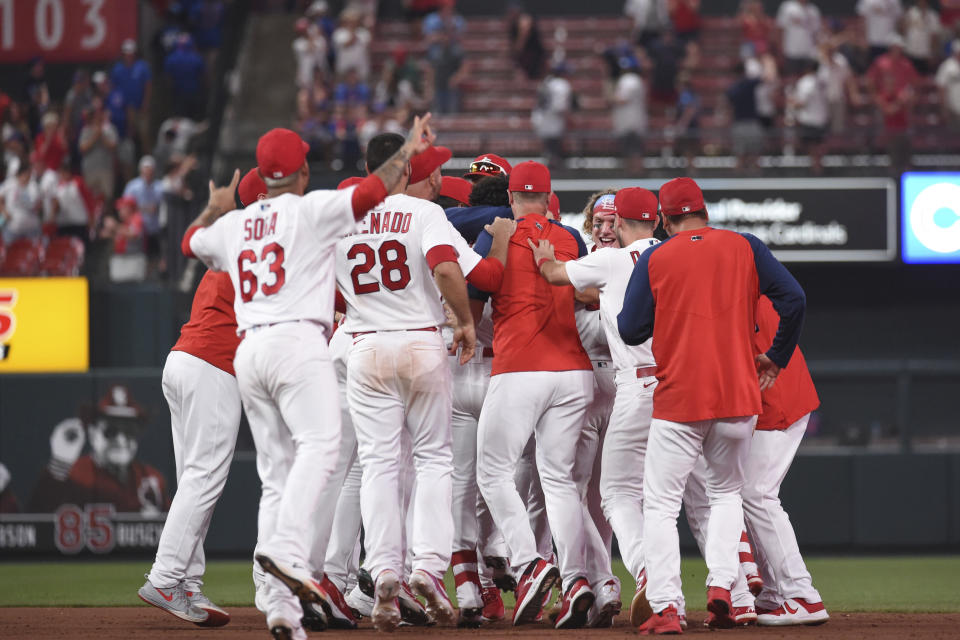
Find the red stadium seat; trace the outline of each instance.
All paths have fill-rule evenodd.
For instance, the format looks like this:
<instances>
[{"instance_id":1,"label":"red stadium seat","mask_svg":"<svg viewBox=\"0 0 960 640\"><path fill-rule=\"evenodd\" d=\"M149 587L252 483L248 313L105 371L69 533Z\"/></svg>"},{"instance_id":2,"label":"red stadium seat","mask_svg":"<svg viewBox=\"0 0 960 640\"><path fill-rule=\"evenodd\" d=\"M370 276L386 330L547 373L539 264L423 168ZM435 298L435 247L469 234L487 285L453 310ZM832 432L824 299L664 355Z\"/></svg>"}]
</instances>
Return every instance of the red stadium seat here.
<instances>
[{"instance_id":1,"label":"red stadium seat","mask_svg":"<svg viewBox=\"0 0 960 640\"><path fill-rule=\"evenodd\" d=\"M3 262L0 266L0 276L9 277L28 277L40 275L42 258L44 254L42 242L40 240L20 239L11 243L7 246Z\"/></svg>"},{"instance_id":2,"label":"red stadium seat","mask_svg":"<svg viewBox=\"0 0 960 640\"><path fill-rule=\"evenodd\" d=\"M77 237L61 237L52 238L47 247L42 264L42 270L45 275L52 276L78 276L84 260L84 245Z\"/></svg>"}]
</instances>

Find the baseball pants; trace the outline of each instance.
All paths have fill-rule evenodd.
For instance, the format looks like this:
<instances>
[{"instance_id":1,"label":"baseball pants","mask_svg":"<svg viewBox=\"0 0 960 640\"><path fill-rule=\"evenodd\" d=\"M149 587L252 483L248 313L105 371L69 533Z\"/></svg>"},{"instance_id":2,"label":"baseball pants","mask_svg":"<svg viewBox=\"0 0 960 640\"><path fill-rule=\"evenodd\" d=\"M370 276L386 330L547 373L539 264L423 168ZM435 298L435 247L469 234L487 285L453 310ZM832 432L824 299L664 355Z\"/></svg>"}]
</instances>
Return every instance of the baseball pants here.
<instances>
[{"instance_id":1,"label":"baseball pants","mask_svg":"<svg viewBox=\"0 0 960 640\"><path fill-rule=\"evenodd\" d=\"M576 578L586 575L585 525L579 490L573 476L577 447L586 409L593 396L592 371L576 370L556 372L521 372L500 374L492 377L480 418L478 433L478 485L506 542L513 567L521 568L540 557L524 504L514 483L514 471L531 436L536 436L536 462L545 498L547 514L561 560L561 574L566 586Z\"/></svg>"},{"instance_id":2,"label":"baseball pants","mask_svg":"<svg viewBox=\"0 0 960 640\"><path fill-rule=\"evenodd\" d=\"M150 583L157 587L168 589L184 579L188 590L199 590L205 570L204 542L216 504L224 489L235 448L241 413L240 393L234 376L186 352L172 350L166 360L162 377L162 389L170 410L177 483L177 490L170 507L158 545L155 561L149 575Z\"/></svg>"},{"instance_id":3,"label":"baseball pants","mask_svg":"<svg viewBox=\"0 0 960 640\"><path fill-rule=\"evenodd\" d=\"M711 512L706 486L707 471L705 458L701 455L698 459L696 464L688 477L683 498L683 505L689 527L696 541L702 555L706 556L706 534ZM739 561L739 555L740 547L745 543L741 542L738 545L738 574L737 579L731 591L731 601L733 606L740 607L754 606L755 600L749 589L743 566ZM748 480L745 479L745 493Z\"/></svg>"},{"instance_id":4,"label":"baseball pants","mask_svg":"<svg viewBox=\"0 0 960 640\"><path fill-rule=\"evenodd\" d=\"M744 484L744 471L757 416L749 416L682 423L652 419L644 472L644 534L645 562L648 581L647 597L654 611L659 612L671 604L679 607L682 603L679 542L677 522L687 479L702 452L707 464L706 488L711 511L705 538L705 558L708 569L707 585L732 590L739 572L738 548L743 522L743 512L740 494Z\"/></svg>"},{"instance_id":5,"label":"baseball pants","mask_svg":"<svg viewBox=\"0 0 960 640\"><path fill-rule=\"evenodd\" d=\"M611 552L613 531L603 512L600 488L602 455L605 439L609 426L616 391L615 372L608 361L594 361L594 396L586 411L584 427L581 431L574 471L574 478L580 490L585 524L586 544L587 578L592 587L596 588L614 578L611 565Z\"/></svg>"},{"instance_id":6,"label":"baseball pants","mask_svg":"<svg viewBox=\"0 0 960 640\"><path fill-rule=\"evenodd\" d=\"M391 569L401 577L404 573L404 512L402 502L402 433L409 432L416 477L411 505L412 513L411 544L414 570L420 569L441 578L450 564L454 526L452 514L451 380L443 341L437 333L421 331L385 331L355 336L349 359L347 388L351 414L357 435L359 459L362 467L361 506L367 554L365 565L375 579L384 570Z\"/></svg>"},{"instance_id":7,"label":"baseball pants","mask_svg":"<svg viewBox=\"0 0 960 640\"><path fill-rule=\"evenodd\" d=\"M653 394L658 380L653 376L638 379L634 368L616 373L617 388L612 413L603 446L600 483L603 511L615 532L623 562L635 580L644 567L643 530L644 466L653 407Z\"/></svg>"},{"instance_id":8,"label":"baseball pants","mask_svg":"<svg viewBox=\"0 0 960 640\"><path fill-rule=\"evenodd\" d=\"M780 487L793 460L810 418L808 413L783 431L754 431L750 453L746 465L746 481L743 491L743 508L748 529L755 546L755 555L765 586L757 601L758 607L777 608L788 598L802 598L810 602L821 602L822 598L812 584L812 580L800 553L794 530L779 498Z\"/></svg>"},{"instance_id":9,"label":"baseball pants","mask_svg":"<svg viewBox=\"0 0 960 640\"><path fill-rule=\"evenodd\" d=\"M302 321L283 323L248 331L237 349L235 364L240 392L257 451L257 469L263 486L258 519L258 550L289 566L305 571L310 569L312 537L331 522L316 522L319 503L337 463L340 449L340 411L336 393L336 377L329 353L325 331L320 324ZM302 615L300 603L280 581L268 574L260 601L269 619L299 620Z\"/></svg>"},{"instance_id":10,"label":"baseball pants","mask_svg":"<svg viewBox=\"0 0 960 640\"><path fill-rule=\"evenodd\" d=\"M525 446L519 462L516 467L516 471L514 479L517 490L525 505L529 524L533 532L539 557L555 562L552 532L547 516L546 501L543 490L536 459L536 436L531 436Z\"/></svg>"}]
</instances>

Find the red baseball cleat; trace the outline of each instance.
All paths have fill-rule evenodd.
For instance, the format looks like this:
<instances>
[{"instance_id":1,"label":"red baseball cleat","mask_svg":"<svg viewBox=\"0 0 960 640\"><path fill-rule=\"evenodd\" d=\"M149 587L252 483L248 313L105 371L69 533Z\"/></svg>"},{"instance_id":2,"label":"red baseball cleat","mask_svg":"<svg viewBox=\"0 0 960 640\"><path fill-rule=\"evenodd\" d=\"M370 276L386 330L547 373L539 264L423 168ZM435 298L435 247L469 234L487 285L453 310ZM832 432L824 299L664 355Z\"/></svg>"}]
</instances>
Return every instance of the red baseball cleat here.
<instances>
[{"instance_id":1,"label":"red baseball cleat","mask_svg":"<svg viewBox=\"0 0 960 640\"><path fill-rule=\"evenodd\" d=\"M568 629L581 628L586 625L588 613L596 598L589 584L585 578L579 577L573 583L564 595L562 599L560 608L554 620L556 629Z\"/></svg>"},{"instance_id":2,"label":"red baseball cleat","mask_svg":"<svg viewBox=\"0 0 960 640\"><path fill-rule=\"evenodd\" d=\"M707 609L713 615L709 620L709 626L712 628L731 628L737 625L731 614L733 609L731 603L729 590L718 587L709 587L707 593Z\"/></svg>"},{"instance_id":3,"label":"red baseball cleat","mask_svg":"<svg viewBox=\"0 0 960 640\"><path fill-rule=\"evenodd\" d=\"M660 612L654 614L638 628L639 635L678 635L683 633L676 607L674 605L670 605Z\"/></svg>"},{"instance_id":4,"label":"red baseball cleat","mask_svg":"<svg viewBox=\"0 0 960 640\"><path fill-rule=\"evenodd\" d=\"M559 572L556 566L540 558L529 563L519 579L516 591L516 604L513 617L513 624L518 625L533 622L542 611L544 594L549 592L559 577Z\"/></svg>"},{"instance_id":5,"label":"red baseball cleat","mask_svg":"<svg viewBox=\"0 0 960 640\"><path fill-rule=\"evenodd\" d=\"M500 620L505 617L505 609L500 592L500 588L494 587L483 588L482 595L483 604L482 615L484 621L491 621Z\"/></svg>"}]
</instances>

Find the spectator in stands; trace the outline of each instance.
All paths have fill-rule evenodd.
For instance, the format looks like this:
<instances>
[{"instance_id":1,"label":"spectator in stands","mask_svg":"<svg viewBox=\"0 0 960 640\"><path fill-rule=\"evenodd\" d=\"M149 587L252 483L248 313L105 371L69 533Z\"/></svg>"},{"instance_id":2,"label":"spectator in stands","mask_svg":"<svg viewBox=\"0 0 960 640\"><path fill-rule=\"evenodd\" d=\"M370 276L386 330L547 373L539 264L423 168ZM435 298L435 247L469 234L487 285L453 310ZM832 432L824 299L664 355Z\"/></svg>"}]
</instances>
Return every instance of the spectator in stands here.
<instances>
[{"instance_id":1,"label":"spectator in stands","mask_svg":"<svg viewBox=\"0 0 960 640\"><path fill-rule=\"evenodd\" d=\"M149 63L145 60L137 57L137 46L135 40L127 39L121 45L121 59L114 64L110 74L111 83L122 95L129 110L130 124L130 137L134 139L142 150L148 148L150 136L149 127L149 110L152 94L152 74Z\"/></svg>"},{"instance_id":2,"label":"spectator in stands","mask_svg":"<svg viewBox=\"0 0 960 640\"><path fill-rule=\"evenodd\" d=\"M779 95L781 90L780 79L775 58L770 52L758 56L754 56L745 60L744 65L746 75L750 78L755 78L759 81L755 90L755 100L758 119L768 134L773 130L778 111Z\"/></svg>"},{"instance_id":3,"label":"spectator in stands","mask_svg":"<svg viewBox=\"0 0 960 640\"><path fill-rule=\"evenodd\" d=\"M668 0L627 0L624 9L625 15L633 20L633 39L637 44L646 47L658 38L665 28L670 25L670 17L668 7Z\"/></svg>"},{"instance_id":4,"label":"spectator in stands","mask_svg":"<svg viewBox=\"0 0 960 640\"><path fill-rule=\"evenodd\" d=\"M129 127L130 107L127 103L123 93L119 88L113 86L105 72L97 71L93 77L95 90L102 99L118 137L118 142L116 150L117 167L120 177L125 181L132 177L135 158L135 146L131 137Z\"/></svg>"},{"instance_id":5,"label":"spectator in stands","mask_svg":"<svg viewBox=\"0 0 960 640\"><path fill-rule=\"evenodd\" d=\"M162 253L161 240L163 233L163 221L160 216L160 211L164 196L161 180L156 180L156 164L153 156L145 155L139 161L139 175L127 183L124 189L123 196L135 199L142 221L147 255L150 262L154 263Z\"/></svg>"},{"instance_id":6,"label":"spectator in stands","mask_svg":"<svg viewBox=\"0 0 960 640\"><path fill-rule=\"evenodd\" d=\"M112 239L113 249L109 265L110 279L115 282L135 282L144 280L147 272L147 259L145 254L144 231L143 220L136 207L136 201L129 197L121 197L115 203L117 218L105 217L101 237Z\"/></svg>"},{"instance_id":7,"label":"spectator in stands","mask_svg":"<svg viewBox=\"0 0 960 640\"><path fill-rule=\"evenodd\" d=\"M537 105L531 115L532 124L543 145L543 152L550 167L557 167L563 158L563 139L567 130L567 121L574 104L574 96L572 87L567 77L571 69L564 60L555 64L548 75L539 86L537 98Z\"/></svg>"},{"instance_id":8,"label":"spectator in stands","mask_svg":"<svg viewBox=\"0 0 960 640\"><path fill-rule=\"evenodd\" d=\"M59 168L68 153L67 143L60 123L60 119L57 113L49 110L42 118L42 129L34 140L34 148L48 170L55 171Z\"/></svg>"},{"instance_id":9,"label":"spectator in stands","mask_svg":"<svg viewBox=\"0 0 960 640\"><path fill-rule=\"evenodd\" d=\"M406 130L401 122L395 117L394 110L381 103L374 105L372 116L365 121L358 130L358 137L360 145L362 151L365 152L367 144L373 137L382 133L396 133L401 134Z\"/></svg>"},{"instance_id":10,"label":"spectator in stands","mask_svg":"<svg viewBox=\"0 0 960 640\"><path fill-rule=\"evenodd\" d=\"M204 55L207 69L212 71L216 66L216 57L222 41L222 31L224 23L226 10L224 0L193 0L187 15L187 21L191 31L195 38L197 48Z\"/></svg>"},{"instance_id":11,"label":"spectator in stands","mask_svg":"<svg viewBox=\"0 0 960 640\"><path fill-rule=\"evenodd\" d=\"M538 24L534 16L525 10L516 15L510 26L511 53L514 61L518 68L522 70L528 80L538 80L542 78L546 61L546 50L544 46Z\"/></svg>"},{"instance_id":12,"label":"spectator in stands","mask_svg":"<svg viewBox=\"0 0 960 640\"><path fill-rule=\"evenodd\" d=\"M4 180L11 180L16 176L23 161L26 149L26 139L20 131L12 126L8 127L5 125L3 131L3 146Z\"/></svg>"},{"instance_id":13,"label":"spectator in stands","mask_svg":"<svg viewBox=\"0 0 960 640\"><path fill-rule=\"evenodd\" d=\"M28 75L24 85L23 99L26 106L26 114L29 132L25 138L32 139L34 134L38 132L41 118L49 106L51 98L47 82L45 64L42 58L36 57L29 62Z\"/></svg>"},{"instance_id":14,"label":"spectator in stands","mask_svg":"<svg viewBox=\"0 0 960 640\"><path fill-rule=\"evenodd\" d=\"M960 40L954 40L951 44L951 55L940 64L935 77L935 81L940 93L940 102L944 120L954 132L960 131Z\"/></svg>"},{"instance_id":15,"label":"spectator in stands","mask_svg":"<svg viewBox=\"0 0 960 640\"><path fill-rule=\"evenodd\" d=\"M41 226L41 210L42 204L38 184L33 180L31 166L26 162L22 162L18 168L16 175L0 184L0 224L4 241L8 243L21 238L36 238L40 236Z\"/></svg>"},{"instance_id":16,"label":"spectator in stands","mask_svg":"<svg viewBox=\"0 0 960 640\"><path fill-rule=\"evenodd\" d=\"M83 115L90 107L94 95L88 70L79 69L74 72L72 84L66 95L63 116L66 136L72 153L79 159L76 149L77 141L83 125Z\"/></svg>"},{"instance_id":17,"label":"spectator in stands","mask_svg":"<svg viewBox=\"0 0 960 640\"><path fill-rule=\"evenodd\" d=\"M420 18L436 11L442 5L444 0L403 0L403 5L409 18Z\"/></svg>"},{"instance_id":18,"label":"spectator in stands","mask_svg":"<svg viewBox=\"0 0 960 640\"><path fill-rule=\"evenodd\" d=\"M732 110L731 138L733 151L737 158L738 168L754 169L756 159L764 145L765 134L758 115L756 99L756 89L762 78L748 76L742 64L738 68L739 78L726 92L726 97Z\"/></svg>"},{"instance_id":19,"label":"spectator in stands","mask_svg":"<svg viewBox=\"0 0 960 640\"><path fill-rule=\"evenodd\" d=\"M867 79L872 91L877 92L885 85L892 86L898 94L906 87L914 88L919 78L915 68L903 53L904 41L898 34L894 34L889 41L889 50L875 59L867 73Z\"/></svg>"},{"instance_id":20,"label":"spectator in stands","mask_svg":"<svg viewBox=\"0 0 960 640\"><path fill-rule=\"evenodd\" d=\"M807 61L816 58L816 47L821 35L822 27L822 21L819 9L808 0L784 0L780 6L777 15L777 25L782 29L782 49L785 60L784 71L787 75L796 75L804 69Z\"/></svg>"},{"instance_id":21,"label":"spectator in stands","mask_svg":"<svg viewBox=\"0 0 960 640\"><path fill-rule=\"evenodd\" d=\"M836 135L846 131L848 104L859 105L862 101L855 77L846 58L839 52L834 44L828 40L821 43L819 51L819 69L818 73L823 86L828 106L830 131Z\"/></svg>"},{"instance_id":22,"label":"spectator in stands","mask_svg":"<svg viewBox=\"0 0 960 640\"><path fill-rule=\"evenodd\" d=\"M349 107L360 105L365 105L369 103L371 93L369 88L365 83L361 81L355 67L348 70L343 79L336 87L334 91L334 99L335 103L345 105Z\"/></svg>"},{"instance_id":23,"label":"spectator in stands","mask_svg":"<svg viewBox=\"0 0 960 640\"><path fill-rule=\"evenodd\" d=\"M381 75L374 90L373 105L391 105L399 107L408 107L418 110L426 109L433 97L427 85L426 78L431 72L424 62L411 56L406 48L397 46L391 53L391 55L384 65Z\"/></svg>"},{"instance_id":24,"label":"spectator in stands","mask_svg":"<svg viewBox=\"0 0 960 640\"><path fill-rule=\"evenodd\" d=\"M960 21L960 0L939 0L940 10L940 17L942 25L949 30L953 30L958 21Z\"/></svg>"},{"instance_id":25,"label":"spectator in stands","mask_svg":"<svg viewBox=\"0 0 960 640\"><path fill-rule=\"evenodd\" d=\"M40 203L40 212L42 225L42 230L45 234L52 235L54 231L52 220L53 204L52 200L55 188L58 181L57 172L48 168L43 157L36 148L30 155L31 173L30 181L37 186Z\"/></svg>"},{"instance_id":26,"label":"spectator in stands","mask_svg":"<svg viewBox=\"0 0 960 640\"><path fill-rule=\"evenodd\" d=\"M869 50L867 46L864 31L855 23L846 23L832 18L828 23L831 35L828 39L835 43L836 48L846 59L849 64L854 75L862 75L866 73L870 66Z\"/></svg>"},{"instance_id":27,"label":"spectator in stands","mask_svg":"<svg viewBox=\"0 0 960 640\"><path fill-rule=\"evenodd\" d=\"M919 73L926 75L932 72L936 61L934 55L939 48L939 41L941 26L939 17L927 0L917 0L916 4L907 10L903 19L904 32L905 52Z\"/></svg>"},{"instance_id":28,"label":"spectator in stands","mask_svg":"<svg viewBox=\"0 0 960 640\"><path fill-rule=\"evenodd\" d=\"M699 14L700 0L668 0L668 10L673 29L677 37L684 45L697 39L701 26L701 19Z\"/></svg>"},{"instance_id":29,"label":"spectator in stands","mask_svg":"<svg viewBox=\"0 0 960 640\"><path fill-rule=\"evenodd\" d=\"M153 154L158 166L164 171L170 161L175 159L178 163L189 151L191 143L194 139L207 131L210 124L206 121L197 122L189 118L177 117L167 118L161 125L158 134L157 144L154 149Z\"/></svg>"},{"instance_id":30,"label":"spectator in stands","mask_svg":"<svg viewBox=\"0 0 960 640\"><path fill-rule=\"evenodd\" d=\"M191 155L175 157L167 166L166 172L161 182L164 198L161 206L160 217L167 230L166 241L160 244L166 245L166 253L161 259L161 268L165 267L168 275L182 273L187 260L180 250L180 240L196 213L192 206L196 190L203 187L199 184L191 186L196 177L197 156Z\"/></svg>"},{"instance_id":31,"label":"spectator in stands","mask_svg":"<svg viewBox=\"0 0 960 640\"><path fill-rule=\"evenodd\" d=\"M86 124L81 131L78 145L81 156L82 175L86 183L96 195L108 201L112 200L115 192L115 171L116 151L119 139L115 128L110 122L101 98L95 96Z\"/></svg>"},{"instance_id":32,"label":"spectator in stands","mask_svg":"<svg viewBox=\"0 0 960 640\"><path fill-rule=\"evenodd\" d=\"M640 75L636 61L630 58L623 58L621 72L614 89L612 100L613 104L612 115L613 132L619 143L623 155L628 161L628 170L635 174L643 170L643 143L646 135L648 122L647 103L647 94L644 81Z\"/></svg>"},{"instance_id":33,"label":"spectator in stands","mask_svg":"<svg viewBox=\"0 0 960 640\"><path fill-rule=\"evenodd\" d=\"M661 38L651 43L646 52L651 65L650 84L650 101L655 104L663 105L672 110L676 102L676 78L685 55L685 45L677 39L672 30L666 29L662 34Z\"/></svg>"},{"instance_id":34,"label":"spectator in stands","mask_svg":"<svg viewBox=\"0 0 960 640\"><path fill-rule=\"evenodd\" d=\"M683 72L677 77L678 95L676 111L677 117L675 126L676 154L686 157L688 173L694 171L693 159L700 149L700 118L702 114L702 103L700 97L691 84L689 72Z\"/></svg>"},{"instance_id":35,"label":"spectator in stands","mask_svg":"<svg viewBox=\"0 0 960 640\"><path fill-rule=\"evenodd\" d=\"M911 110L914 100L913 82L904 82L891 69L878 75L874 85L874 101L881 115L885 137L885 147L889 151L891 172L895 175L906 169L909 163L910 145L909 131ZM891 46L891 52L881 56L874 64L880 63L886 56L889 56L900 47ZM913 67L906 62L912 72ZM901 53L901 58L906 59Z\"/></svg>"},{"instance_id":36,"label":"spectator in stands","mask_svg":"<svg viewBox=\"0 0 960 640\"><path fill-rule=\"evenodd\" d=\"M745 0L741 4L738 20L741 31L741 38L743 43L748 43L753 46L753 51L758 55L769 52L771 48L771 44L774 33L775 23L766 13L761 0Z\"/></svg>"},{"instance_id":37,"label":"spectator in stands","mask_svg":"<svg viewBox=\"0 0 960 640\"><path fill-rule=\"evenodd\" d=\"M297 64L296 80L298 88L303 89L310 88L315 79L315 73L319 68L321 79L326 76L327 68L328 44L320 26L311 22L304 17L296 21L297 38L293 41L292 46Z\"/></svg>"},{"instance_id":38,"label":"spectator in stands","mask_svg":"<svg viewBox=\"0 0 960 640\"><path fill-rule=\"evenodd\" d=\"M176 47L166 58L164 62L164 70L170 84L174 114L198 120L204 112L205 63L203 58L197 51L194 45L192 37L188 34L182 34L178 37Z\"/></svg>"},{"instance_id":39,"label":"spectator in stands","mask_svg":"<svg viewBox=\"0 0 960 640\"><path fill-rule=\"evenodd\" d=\"M897 25L903 13L902 5L900 0L858 0L856 10L859 15L863 17L867 43L869 47L871 62L881 55L887 52L892 38L897 35Z\"/></svg>"},{"instance_id":40,"label":"spectator in stands","mask_svg":"<svg viewBox=\"0 0 960 640\"><path fill-rule=\"evenodd\" d=\"M82 177L73 173L69 162L64 162L57 173L57 182L53 189L52 199L52 219L56 226L57 235L78 237L86 246L90 240L90 232L97 208L97 203L95 197L87 186Z\"/></svg>"},{"instance_id":41,"label":"spectator in stands","mask_svg":"<svg viewBox=\"0 0 960 640\"><path fill-rule=\"evenodd\" d=\"M823 145L829 119L829 108L825 86L819 73L819 62L809 60L806 70L797 81L788 104L793 110L798 129L798 136L802 152L810 155L813 171L816 175L822 173L821 159L823 154Z\"/></svg>"},{"instance_id":42,"label":"spectator in stands","mask_svg":"<svg viewBox=\"0 0 960 640\"><path fill-rule=\"evenodd\" d=\"M444 0L438 11L428 15L423 21L423 32L427 46L427 58L434 72L434 109L441 113L456 113L459 109L459 84L462 79L462 70L464 63L464 53L459 39L465 27L464 19L454 11L455 4L454 0Z\"/></svg>"},{"instance_id":43,"label":"spectator in stands","mask_svg":"<svg viewBox=\"0 0 960 640\"><path fill-rule=\"evenodd\" d=\"M342 77L351 69L355 69L360 79L365 82L369 78L370 68L370 50L371 34L361 23L362 15L356 10L349 7L341 13L340 26L334 33L332 42L336 57L335 68L338 77Z\"/></svg>"}]
</instances>

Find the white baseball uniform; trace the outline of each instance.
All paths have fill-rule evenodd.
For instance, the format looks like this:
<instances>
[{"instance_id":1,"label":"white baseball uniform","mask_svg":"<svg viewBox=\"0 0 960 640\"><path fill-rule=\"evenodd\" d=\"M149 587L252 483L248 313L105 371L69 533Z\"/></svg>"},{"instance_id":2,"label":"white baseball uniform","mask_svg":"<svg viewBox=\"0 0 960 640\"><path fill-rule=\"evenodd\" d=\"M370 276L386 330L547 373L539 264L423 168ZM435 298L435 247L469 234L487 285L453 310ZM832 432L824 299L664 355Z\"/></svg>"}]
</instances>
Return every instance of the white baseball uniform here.
<instances>
[{"instance_id":1,"label":"white baseball uniform","mask_svg":"<svg viewBox=\"0 0 960 640\"><path fill-rule=\"evenodd\" d=\"M413 500L412 550L414 555L413 568L441 578L450 564L453 529L451 476L452 472L450 372L439 328L445 321L439 292L431 274L433 265L455 258L456 233L440 207L424 200L399 194L390 196L359 223L359 232L338 242L336 266L337 284L347 303L346 320L341 330L353 333L354 340L348 361L347 393L358 442L359 459L362 467L361 504L367 554L365 565L375 580L387 568L404 575L403 512L400 499L401 434L406 430L410 433L416 476Z\"/></svg>"},{"instance_id":2,"label":"white baseball uniform","mask_svg":"<svg viewBox=\"0 0 960 640\"><path fill-rule=\"evenodd\" d=\"M351 202L353 188L340 191L316 191L303 196L286 193L225 214L209 227L192 229L185 238L192 253L213 269L229 272L236 294L234 304L239 331L244 335L234 361L241 396L257 450L257 469L263 485L258 522L258 551L303 572L309 571L311 541L317 526L330 526L329 521L315 526L315 515L328 480L337 463L340 444L340 415L335 374L327 346L333 319L334 293L334 249L336 241L356 228ZM268 575L264 603L268 617L299 621L302 615L300 603L278 579Z\"/></svg>"},{"instance_id":3,"label":"white baseball uniform","mask_svg":"<svg viewBox=\"0 0 960 640\"><path fill-rule=\"evenodd\" d=\"M655 238L640 239L623 248L602 248L576 261L565 263L567 276L576 289L598 287L600 294L600 317L616 373L616 394L603 445L601 460L600 487L603 511L617 536L621 554L630 573L637 578L644 565L642 539L643 465L652 412L652 397L656 382L654 375L655 364L649 341L639 346L629 346L624 343L617 330L617 317L622 309L624 294L636 261L643 252L658 243Z\"/></svg>"}]
</instances>

